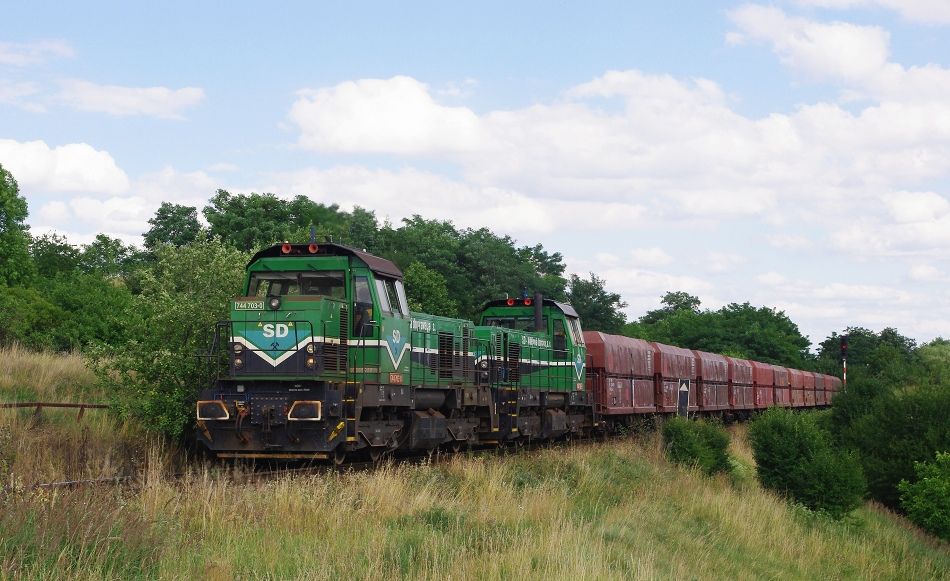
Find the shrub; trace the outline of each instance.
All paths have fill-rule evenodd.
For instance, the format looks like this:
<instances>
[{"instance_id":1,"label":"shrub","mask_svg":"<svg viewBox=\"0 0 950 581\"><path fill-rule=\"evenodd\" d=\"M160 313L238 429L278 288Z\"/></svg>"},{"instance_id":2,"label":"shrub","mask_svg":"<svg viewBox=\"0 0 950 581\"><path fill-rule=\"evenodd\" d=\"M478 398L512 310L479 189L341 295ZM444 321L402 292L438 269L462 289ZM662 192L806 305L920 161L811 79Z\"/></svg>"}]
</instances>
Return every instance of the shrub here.
<instances>
[{"instance_id":1,"label":"shrub","mask_svg":"<svg viewBox=\"0 0 950 581\"><path fill-rule=\"evenodd\" d=\"M825 512L836 518L840 518L861 504L866 488L861 466L852 454L836 450L831 446L829 438L809 415L794 413L782 408L772 408L751 423L749 435L760 481L764 487L785 495L811 509Z\"/></svg>"},{"instance_id":2,"label":"shrub","mask_svg":"<svg viewBox=\"0 0 950 581\"><path fill-rule=\"evenodd\" d=\"M156 262L143 271L142 293L134 298L122 318L129 341L100 353L96 361L96 372L121 416L138 420L147 428L175 437L184 435L193 420L194 400L208 378L208 366L196 356L206 351L216 322L227 318L229 301L239 291L247 255L223 245L218 241L203 241L183 247L164 246L158 250Z\"/></svg>"},{"instance_id":3,"label":"shrub","mask_svg":"<svg viewBox=\"0 0 950 581\"><path fill-rule=\"evenodd\" d=\"M898 486L902 506L911 520L922 528L946 540L950 540L950 452L937 452L934 462L915 462L915 471L918 479L913 484L904 479Z\"/></svg>"},{"instance_id":4,"label":"shrub","mask_svg":"<svg viewBox=\"0 0 950 581\"><path fill-rule=\"evenodd\" d=\"M729 433L719 425L702 421L691 421L683 418L675 417L666 422L663 427L663 440L668 458L675 462L697 466L709 475L730 470L730 464L727 450L729 443Z\"/></svg>"},{"instance_id":5,"label":"shrub","mask_svg":"<svg viewBox=\"0 0 950 581\"><path fill-rule=\"evenodd\" d=\"M853 421L846 429L843 440L858 453L873 498L893 508L900 508L900 494L897 487L902 480L915 481L914 463L931 461L936 453L950 450L950 391L950 385L924 382L917 386L910 386L876 398L870 407L869 412Z\"/></svg>"}]
</instances>

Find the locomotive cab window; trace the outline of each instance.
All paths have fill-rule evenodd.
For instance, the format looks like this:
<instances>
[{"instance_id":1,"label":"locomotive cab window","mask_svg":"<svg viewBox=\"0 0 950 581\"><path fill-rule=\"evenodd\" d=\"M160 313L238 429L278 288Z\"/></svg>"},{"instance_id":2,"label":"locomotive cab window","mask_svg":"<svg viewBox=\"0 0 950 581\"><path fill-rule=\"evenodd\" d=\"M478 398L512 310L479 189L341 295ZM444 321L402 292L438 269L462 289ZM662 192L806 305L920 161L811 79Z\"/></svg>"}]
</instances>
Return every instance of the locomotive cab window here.
<instances>
[{"instance_id":1,"label":"locomotive cab window","mask_svg":"<svg viewBox=\"0 0 950 581\"><path fill-rule=\"evenodd\" d=\"M373 315L373 303L367 276L355 276L353 282L355 302L355 315L353 321L353 335L359 337L367 337L372 335L373 328L371 323Z\"/></svg>"},{"instance_id":2,"label":"locomotive cab window","mask_svg":"<svg viewBox=\"0 0 950 581\"><path fill-rule=\"evenodd\" d=\"M322 272L296 273L292 272L278 273L254 273L251 278L249 289L249 296L263 297L304 295L309 296L322 296L341 300L345 298L344 272L340 271Z\"/></svg>"},{"instance_id":3,"label":"locomotive cab window","mask_svg":"<svg viewBox=\"0 0 950 581\"><path fill-rule=\"evenodd\" d=\"M525 331L535 331L535 321L533 316L531 317L486 317L483 325L503 327L516 330ZM544 317L543 327L547 328L547 317Z\"/></svg>"},{"instance_id":4,"label":"locomotive cab window","mask_svg":"<svg viewBox=\"0 0 950 581\"><path fill-rule=\"evenodd\" d=\"M558 359L564 360L568 358L567 344L567 333L564 320L559 319L554 321L553 345L555 358Z\"/></svg>"},{"instance_id":5,"label":"locomotive cab window","mask_svg":"<svg viewBox=\"0 0 950 581\"><path fill-rule=\"evenodd\" d=\"M402 282L389 279L376 278L376 287L380 302L380 307L384 313L404 316L408 316L409 312L408 307L406 303L404 289L402 289Z\"/></svg>"}]
</instances>

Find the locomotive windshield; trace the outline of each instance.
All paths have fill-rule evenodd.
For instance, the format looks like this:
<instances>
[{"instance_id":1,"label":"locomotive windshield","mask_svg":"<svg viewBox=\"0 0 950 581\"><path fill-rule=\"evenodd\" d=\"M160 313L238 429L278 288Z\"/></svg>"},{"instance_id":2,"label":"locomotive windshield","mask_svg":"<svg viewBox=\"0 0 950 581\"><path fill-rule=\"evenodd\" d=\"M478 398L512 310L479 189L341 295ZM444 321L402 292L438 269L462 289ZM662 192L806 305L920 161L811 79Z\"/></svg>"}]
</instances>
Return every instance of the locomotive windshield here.
<instances>
[{"instance_id":1,"label":"locomotive windshield","mask_svg":"<svg viewBox=\"0 0 950 581\"><path fill-rule=\"evenodd\" d=\"M520 317L486 317L484 320L484 325L504 327L511 329L523 331L535 331L535 320L533 316L522 316ZM543 327L547 329L547 317L544 317Z\"/></svg>"},{"instance_id":2,"label":"locomotive windshield","mask_svg":"<svg viewBox=\"0 0 950 581\"><path fill-rule=\"evenodd\" d=\"M294 295L313 296L322 296L341 300L345 299L345 281L343 271L327 271L323 272L312 272L254 273L251 278L249 290L249 295L258 297Z\"/></svg>"}]
</instances>

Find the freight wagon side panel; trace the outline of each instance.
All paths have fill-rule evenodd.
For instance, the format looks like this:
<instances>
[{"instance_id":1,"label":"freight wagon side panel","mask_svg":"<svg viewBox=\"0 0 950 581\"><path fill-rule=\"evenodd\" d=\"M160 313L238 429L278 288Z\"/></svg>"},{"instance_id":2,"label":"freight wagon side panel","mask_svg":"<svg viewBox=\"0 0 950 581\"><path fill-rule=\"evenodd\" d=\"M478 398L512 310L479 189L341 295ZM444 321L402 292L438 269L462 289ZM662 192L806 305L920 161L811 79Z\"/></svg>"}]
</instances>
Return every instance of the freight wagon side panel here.
<instances>
[{"instance_id":1,"label":"freight wagon side panel","mask_svg":"<svg viewBox=\"0 0 950 581\"><path fill-rule=\"evenodd\" d=\"M727 357L729 364L729 402L732 409L742 410L754 408L753 379L753 368L750 361L743 359Z\"/></svg>"},{"instance_id":2,"label":"freight wagon side panel","mask_svg":"<svg viewBox=\"0 0 950 581\"><path fill-rule=\"evenodd\" d=\"M764 363L752 361L754 386L754 409L764 409L774 404L774 395L775 391L774 380L774 373L771 365Z\"/></svg>"},{"instance_id":3,"label":"freight wagon side panel","mask_svg":"<svg viewBox=\"0 0 950 581\"><path fill-rule=\"evenodd\" d=\"M728 409L729 405L729 363L726 357L716 354L694 350L698 380L698 402L700 409L707 411Z\"/></svg>"},{"instance_id":4,"label":"freight wagon side panel","mask_svg":"<svg viewBox=\"0 0 950 581\"><path fill-rule=\"evenodd\" d=\"M657 378L657 405L658 411L675 412L677 408L679 383L680 379L690 379L690 388L688 410L693 411L698 411L697 398L697 385L696 362L693 354L690 350L658 343L650 343L654 348L654 367Z\"/></svg>"}]
</instances>

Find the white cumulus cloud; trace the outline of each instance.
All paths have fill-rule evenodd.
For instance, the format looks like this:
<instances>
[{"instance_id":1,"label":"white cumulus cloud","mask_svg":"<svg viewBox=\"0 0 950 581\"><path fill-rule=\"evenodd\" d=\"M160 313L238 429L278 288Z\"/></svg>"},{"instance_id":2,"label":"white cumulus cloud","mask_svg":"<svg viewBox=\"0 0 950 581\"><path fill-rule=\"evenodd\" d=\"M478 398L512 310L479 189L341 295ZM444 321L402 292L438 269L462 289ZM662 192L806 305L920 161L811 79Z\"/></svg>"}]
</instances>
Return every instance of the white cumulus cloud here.
<instances>
[{"instance_id":1,"label":"white cumulus cloud","mask_svg":"<svg viewBox=\"0 0 950 581\"><path fill-rule=\"evenodd\" d=\"M22 67L43 63L54 58L69 58L75 56L75 51L67 42L60 40L41 40L26 43L0 42L0 64Z\"/></svg>"},{"instance_id":2,"label":"white cumulus cloud","mask_svg":"<svg viewBox=\"0 0 950 581\"><path fill-rule=\"evenodd\" d=\"M117 116L150 116L169 119L182 119L184 110L196 106L204 100L205 94L202 88L190 87L171 89L163 86L147 87L130 87L114 85L102 85L83 80L66 80L61 83L61 89L57 97L61 102L80 110L106 113Z\"/></svg>"},{"instance_id":3,"label":"white cumulus cloud","mask_svg":"<svg viewBox=\"0 0 950 581\"><path fill-rule=\"evenodd\" d=\"M105 151L98 150L85 143L74 143L51 147L41 140L24 142L0 138L0 164L10 171L19 182L21 190L28 194L33 190L45 192L86 192L107 195L125 192L129 187L129 180L125 172L119 168L111 155Z\"/></svg>"}]
</instances>

